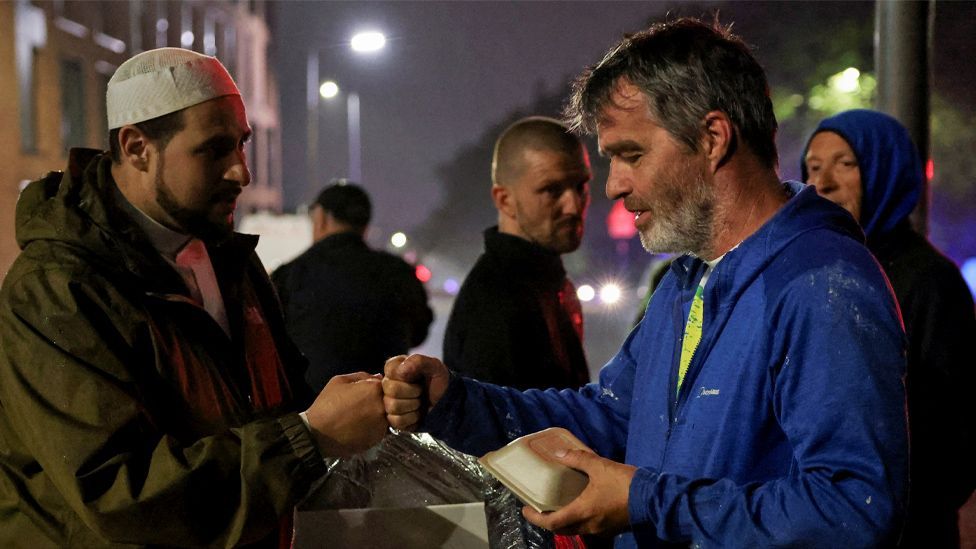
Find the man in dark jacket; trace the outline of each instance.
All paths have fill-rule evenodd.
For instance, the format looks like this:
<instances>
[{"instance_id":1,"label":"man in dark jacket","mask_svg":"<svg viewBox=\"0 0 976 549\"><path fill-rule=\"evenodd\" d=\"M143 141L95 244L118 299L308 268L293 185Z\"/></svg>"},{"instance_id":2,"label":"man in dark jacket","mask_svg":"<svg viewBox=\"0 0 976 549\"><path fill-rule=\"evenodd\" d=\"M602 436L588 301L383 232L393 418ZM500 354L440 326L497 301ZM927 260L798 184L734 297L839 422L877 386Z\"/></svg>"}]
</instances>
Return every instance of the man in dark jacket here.
<instances>
[{"instance_id":1,"label":"man in dark jacket","mask_svg":"<svg viewBox=\"0 0 976 549\"><path fill-rule=\"evenodd\" d=\"M218 60L186 50L165 48L141 53L121 65L109 82L106 100L112 153L72 149L66 173L55 172L25 188L17 205L17 237L22 252L3 281L0 302L0 546L108 547L137 545L226 547L256 542L265 547L288 546L292 508L325 472L323 456L340 457L365 449L381 439L386 428L378 379L363 373L337 378L313 401L303 382L304 361L287 338L272 286L254 251L257 237L232 232L235 199L250 180L243 147L251 132L237 86Z\"/></svg>"},{"instance_id":2,"label":"man in dark jacket","mask_svg":"<svg viewBox=\"0 0 976 549\"><path fill-rule=\"evenodd\" d=\"M424 287L415 275L415 269L398 257L382 251L369 249L364 239L371 217L371 206L368 194L358 185L340 182L328 186L319 194L311 211L314 245L297 258L276 270L272 277L282 302L288 332L310 362L306 378L312 389L318 391L334 376L363 370L374 373L381 373L385 360L420 345L426 337L433 318Z\"/></svg>"},{"instance_id":3,"label":"man in dark jacket","mask_svg":"<svg viewBox=\"0 0 976 549\"><path fill-rule=\"evenodd\" d=\"M498 212L498 225L484 231L485 251L466 278L457 297L444 335L444 360L450 368L468 377L517 388L578 387L590 380L582 344L583 330L582 311L573 286L567 277L560 256L579 248L589 196L590 167L587 153L580 141L559 122L542 116L519 120L504 131L495 144L492 168L492 197Z\"/></svg>"},{"instance_id":4,"label":"man in dark jacket","mask_svg":"<svg viewBox=\"0 0 976 549\"><path fill-rule=\"evenodd\" d=\"M902 547L959 547L956 511L976 487L976 407L968 392L976 383L976 364L973 359L976 318L972 296L957 266L912 228L909 217L923 192L923 163L906 129L897 120L883 113L866 110L851 110L823 120L810 140L801 167L805 179L816 186L819 193L848 210L864 229L868 246L886 273L900 305L908 340L907 396L911 439L911 493Z\"/></svg>"}]
</instances>

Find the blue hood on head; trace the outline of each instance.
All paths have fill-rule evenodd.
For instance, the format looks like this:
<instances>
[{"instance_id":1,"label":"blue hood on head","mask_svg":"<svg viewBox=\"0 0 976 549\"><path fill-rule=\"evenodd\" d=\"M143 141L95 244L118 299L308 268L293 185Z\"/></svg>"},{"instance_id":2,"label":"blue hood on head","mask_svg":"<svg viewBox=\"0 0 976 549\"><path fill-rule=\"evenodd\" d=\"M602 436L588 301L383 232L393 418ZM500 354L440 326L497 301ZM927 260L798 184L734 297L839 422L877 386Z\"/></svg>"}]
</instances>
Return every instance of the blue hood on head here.
<instances>
[{"instance_id":1,"label":"blue hood on head","mask_svg":"<svg viewBox=\"0 0 976 549\"><path fill-rule=\"evenodd\" d=\"M919 154L906 129L893 117L879 112L859 109L847 111L821 121L811 138L819 132L828 131L836 133L845 139L855 154L858 162L863 190L861 209L861 224L869 240L888 233L909 216L919 201L923 187L923 166ZM809 139L801 159L801 170L804 181L808 176L804 160L809 144Z\"/></svg>"}]
</instances>

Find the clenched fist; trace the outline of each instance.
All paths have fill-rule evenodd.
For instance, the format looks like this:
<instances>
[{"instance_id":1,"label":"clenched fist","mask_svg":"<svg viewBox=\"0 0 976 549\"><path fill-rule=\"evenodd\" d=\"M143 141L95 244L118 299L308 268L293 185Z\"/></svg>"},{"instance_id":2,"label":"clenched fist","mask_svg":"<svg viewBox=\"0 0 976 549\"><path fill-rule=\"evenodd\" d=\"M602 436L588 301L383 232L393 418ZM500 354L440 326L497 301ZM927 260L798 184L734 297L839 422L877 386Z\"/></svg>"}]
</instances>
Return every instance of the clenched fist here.
<instances>
[{"instance_id":1,"label":"clenched fist","mask_svg":"<svg viewBox=\"0 0 976 549\"><path fill-rule=\"evenodd\" d=\"M380 374L372 375L363 372L334 376L323 389L306 413L310 428L322 454L328 457L347 457L366 450L379 442L388 431L381 379Z\"/></svg>"}]
</instances>

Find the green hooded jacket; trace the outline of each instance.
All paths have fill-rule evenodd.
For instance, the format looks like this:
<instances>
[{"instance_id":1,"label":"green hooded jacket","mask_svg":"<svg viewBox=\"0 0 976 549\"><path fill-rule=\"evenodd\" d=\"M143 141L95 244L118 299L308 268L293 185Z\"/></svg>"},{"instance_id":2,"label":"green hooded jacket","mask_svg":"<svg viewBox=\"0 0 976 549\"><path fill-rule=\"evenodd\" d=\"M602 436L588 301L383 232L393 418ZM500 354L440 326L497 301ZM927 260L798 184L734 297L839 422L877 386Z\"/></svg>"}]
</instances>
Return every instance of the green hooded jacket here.
<instances>
[{"instance_id":1,"label":"green hooded jacket","mask_svg":"<svg viewBox=\"0 0 976 549\"><path fill-rule=\"evenodd\" d=\"M233 546L257 542L276 544L290 534L287 524L294 506L326 471L323 460L298 413L311 398L301 379L306 364L285 334L278 303L263 267L253 252L257 237L237 234L220 245L207 245L227 308L231 337L191 298L183 281L117 205L110 158L96 151L72 150L68 174L54 173L27 186L17 203L17 238L22 252L5 278L0 295L0 547Z\"/></svg>"}]
</instances>

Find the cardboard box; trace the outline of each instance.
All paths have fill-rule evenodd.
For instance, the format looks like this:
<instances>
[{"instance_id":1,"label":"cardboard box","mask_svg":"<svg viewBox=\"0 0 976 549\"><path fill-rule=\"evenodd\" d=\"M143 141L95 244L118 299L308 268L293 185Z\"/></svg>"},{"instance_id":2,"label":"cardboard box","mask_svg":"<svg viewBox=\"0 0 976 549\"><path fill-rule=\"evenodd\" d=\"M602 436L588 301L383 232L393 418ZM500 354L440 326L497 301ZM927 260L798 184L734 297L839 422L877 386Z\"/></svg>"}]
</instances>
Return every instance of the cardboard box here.
<instances>
[{"instance_id":1,"label":"cardboard box","mask_svg":"<svg viewBox=\"0 0 976 549\"><path fill-rule=\"evenodd\" d=\"M337 549L428 549L435 548L458 549L485 549L489 547L487 525L484 503L469 503L400 508L379 508L299 511L296 515L294 549L332 548Z\"/></svg>"}]
</instances>

